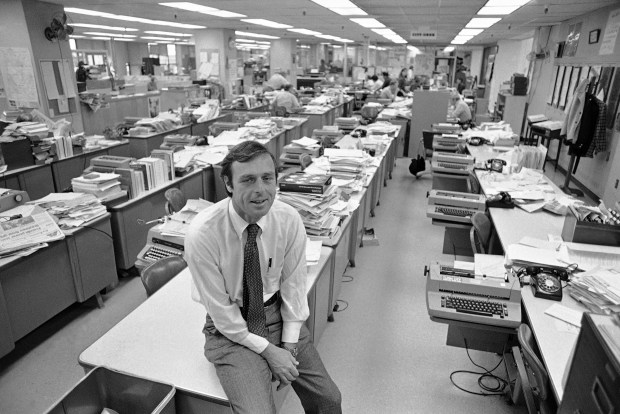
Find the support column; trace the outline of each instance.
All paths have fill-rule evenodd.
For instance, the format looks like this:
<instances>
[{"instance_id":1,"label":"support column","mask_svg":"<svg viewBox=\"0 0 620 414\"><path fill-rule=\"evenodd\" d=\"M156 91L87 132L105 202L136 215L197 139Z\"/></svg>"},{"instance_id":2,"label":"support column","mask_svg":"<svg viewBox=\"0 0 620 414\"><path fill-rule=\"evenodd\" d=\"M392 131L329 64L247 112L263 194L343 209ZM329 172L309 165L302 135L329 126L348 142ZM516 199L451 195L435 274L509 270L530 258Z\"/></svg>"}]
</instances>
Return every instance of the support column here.
<instances>
[{"instance_id":1,"label":"support column","mask_svg":"<svg viewBox=\"0 0 620 414\"><path fill-rule=\"evenodd\" d=\"M237 53L235 45L235 34L233 29L203 29L195 32L195 42L197 74L198 79L204 79L211 77L218 79L224 85L225 93L225 97L230 97L237 80ZM211 70L207 74L209 67Z\"/></svg>"},{"instance_id":2,"label":"support column","mask_svg":"<svg viewBox=\"0 0 620 414\"><path fill-rule=\"evenodd\" d=\"M296 80L297 78L297 65L295 61L296 51L296 39L278 39L271 41L270 58L270 72L272 75L277 72L284 72L286 78L295 88L297 84Z\"/></svg>"}]
</instances>

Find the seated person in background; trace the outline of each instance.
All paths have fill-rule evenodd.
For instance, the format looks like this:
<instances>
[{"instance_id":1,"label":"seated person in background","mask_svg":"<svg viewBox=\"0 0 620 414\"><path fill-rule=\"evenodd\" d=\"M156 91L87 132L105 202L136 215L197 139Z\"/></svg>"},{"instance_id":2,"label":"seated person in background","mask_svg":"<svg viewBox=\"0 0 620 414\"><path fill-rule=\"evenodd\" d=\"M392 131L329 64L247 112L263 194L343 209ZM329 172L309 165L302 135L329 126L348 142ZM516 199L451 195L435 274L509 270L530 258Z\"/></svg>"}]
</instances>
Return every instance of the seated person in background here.
<instances>
[{"instance_id":1,"label":"seated person in background","mask_svg":"<svg viewBox=\"0 0 620 414\"><path fill-rule=\"evenodd\" d=\"M472 119L471 111L469 107L463 100L460 95L456 91L451 96L451 102L454 107L453 111L450 112L450 116L457 119L458 123L461 125L466 125L470 123Z\"/></svg>"},{"instance_id":2,"label":"seated person in background","mask_svg":"<svg viewBox=\"0 0 620 414\"><path fill-rule=\"evenodd\" d=\"M381 87L381 89L388 87L391 81L391 79L389 74L387 71L383 71L382 73L383 83Z\"/></svg>"},{"instance_id":3,"label":"seated person in background","mask_svg":"<svg viewBox=\"0 0 620 414\"><path fill-rule=\"evenodd\" d=\"M373 75L368 83L368 89L372 92L376 92L380 90L383 84L383 81L379 79L377 75Z\"/></svg>"},{"instance_id":4,"label":"seated person in background","mask_svg":"<svg viewBox=\"0 0 620 414\"><path fill-rule=\"evenodd\" d=\"M394 102L400 91L398 87L398 81L396 80L391 80L389 86L381 90L380 99L389 99L393 102ZM402 97L402 92L401 95Z\"/></svg>"},{"instance_id":5,"label":"seated person in background","mask_svg":"<svg viewBox=\"0 0 620 414\"><path fill-rule=\"evenodd\" d=\"M279 90L289 83L285 77L284 78L285 72L275 72L268 81L263 84L263 90L268 91Z\"/></svg>"},{"instance_id":6,"label":"seated person in background","mask_svg":"<svg viewBox=\"0 0 620 414\"><path fill-rule=\"evenodd\" d=\"M293 89L291 84L285 85L281 91L278 91L272 104L274 108L279 107L277 106L285 107L288 113L300 112L301 106L297 98L293 95L292 90Z\"/></svg>"},{"instance_id":7,"label":"seated person in background","mask_svg":"<svg viewBox=\"0 0 620 414\"><path fill-rule=\"evenodd\" d=\"M157 91L158 89L155 76L151 75L150 76L150 80L148 84L147 85L147 91Z\"/></svg>"}]
</instances>

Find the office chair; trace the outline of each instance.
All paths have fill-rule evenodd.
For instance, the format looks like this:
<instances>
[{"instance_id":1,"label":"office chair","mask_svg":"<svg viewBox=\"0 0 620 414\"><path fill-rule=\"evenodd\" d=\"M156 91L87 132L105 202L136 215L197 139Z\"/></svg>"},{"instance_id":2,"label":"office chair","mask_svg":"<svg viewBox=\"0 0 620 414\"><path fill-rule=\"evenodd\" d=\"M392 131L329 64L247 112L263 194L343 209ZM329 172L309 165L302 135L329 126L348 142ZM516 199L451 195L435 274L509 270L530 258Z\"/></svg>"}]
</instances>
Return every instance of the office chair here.
<instances>
[{"instance_id":1,"label":"office chair","mask_svg":"<svg viewBox=\"0 0 620 414\"><path fill-rule=\"evenodd\" d=\"M422 144L424 149L423 156L430 163L432 158L433 152L433 141L435 133L429 130L423 130L422 132L423 136L420 141L420 144ZM417 179L425 173L431 173L430 168L415 175ZM418 152L419 154L419 149Z\"/></svg>"},{"instance_id":2,"label":"office chair","mask_svg":"<svg viewBox=\"0 0 620 414\"><path fill-rule=\"evenodd\" d=\"M481 192L481 188L480 183L477 177L473 171L472 170L469 175L467 184L468 192L472 194L480 194Z\"/></svg>"},{"instance_id":3,"label":"office chair","mask_svg":"<svg viewBox=\"0 0 620 414\"><path fill-rule=\"evenodd\" d=\"M175 188L171 188L166 190L164 194L166 201L165 208L166 214L172 214L179 211L186 205L187 201L186 197L179 189Z\"/></svg>"},{"instance_id":4,"label":"office chair","mask_svg":"<svg viewBox=\"0 0 620 414\"><path fill-rule=\"evenodd\" d=\"M471 218L472 227L470 230L470 239L472 250L475 253L485 254L489 253L489 249L492 232L492 225L490 220L486 214L482 212L476 212Z\"/></svg>"},{"instance_id":5,"label":"office chair","mask_svg":"<svg viewBox=\"0 0 620 414\"><path fill-rule=\"evenodd\" d=\"M531 329L527 324L521 324L518 329L518 336L519 346L514 346L512 349L518 372L518 377L511 398L514 403L520 401L520 394L522 391L524 397L527 409L530 414L537 413L546 414L552 411L547 400L549 379L546 369L541 361L535 351L536 346Z\"/></svg>"},{"instance_id":6,"label":"office chair","mask_svg":"<svg viewBox=\"0 0 620 414\"><path fill-rule=\"evenodd\" d=\"M141 279L146 291L148 297L150 296L163 286L184 269L187 265L183 257L174 255L163 258L151 264L144 269L141 274Z\"/></svg>"}]
</instances>

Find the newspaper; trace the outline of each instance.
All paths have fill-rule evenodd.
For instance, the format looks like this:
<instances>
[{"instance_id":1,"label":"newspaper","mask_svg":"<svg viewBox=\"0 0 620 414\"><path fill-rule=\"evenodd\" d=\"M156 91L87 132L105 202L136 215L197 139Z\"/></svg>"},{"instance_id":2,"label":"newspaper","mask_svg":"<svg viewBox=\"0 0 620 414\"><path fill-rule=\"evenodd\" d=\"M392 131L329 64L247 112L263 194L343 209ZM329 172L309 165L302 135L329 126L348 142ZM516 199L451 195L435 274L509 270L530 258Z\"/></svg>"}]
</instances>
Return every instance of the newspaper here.
<instances>
[{"instance_id":1,"label":"newspaper","mask_svg":"<svg viewBox=\"0 0 620 414\"><path fill-rule=\"evenodd\" d=\"M22 216L11 220L0 222L0 254L4 254L40 244L62 239L64 238L64 234L58 226L50 214L38 206L21 206L2 212L3 216L15 217Z\"/></svg>"}]
</instances>

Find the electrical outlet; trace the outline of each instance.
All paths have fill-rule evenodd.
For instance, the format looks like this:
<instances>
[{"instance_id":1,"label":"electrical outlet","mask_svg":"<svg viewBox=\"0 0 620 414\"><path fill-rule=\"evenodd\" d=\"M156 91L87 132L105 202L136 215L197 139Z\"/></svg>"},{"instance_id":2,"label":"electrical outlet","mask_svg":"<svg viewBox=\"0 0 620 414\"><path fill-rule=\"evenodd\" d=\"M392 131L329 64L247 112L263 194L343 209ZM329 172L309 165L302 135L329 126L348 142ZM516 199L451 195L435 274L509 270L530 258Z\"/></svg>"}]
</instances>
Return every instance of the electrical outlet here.
<instances>
[{"instance_id":1,"label":"electrical outlet","mask_svg":"<svg viewBox=\"0 0 620 414\"><path fill-rule=\"evenodd\" d=\"M619 182L620 180L618 179L616 179L614 188L617 189L618 189Z\"/></svg>"}]
</instances>

